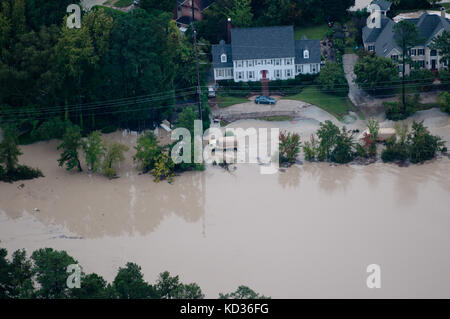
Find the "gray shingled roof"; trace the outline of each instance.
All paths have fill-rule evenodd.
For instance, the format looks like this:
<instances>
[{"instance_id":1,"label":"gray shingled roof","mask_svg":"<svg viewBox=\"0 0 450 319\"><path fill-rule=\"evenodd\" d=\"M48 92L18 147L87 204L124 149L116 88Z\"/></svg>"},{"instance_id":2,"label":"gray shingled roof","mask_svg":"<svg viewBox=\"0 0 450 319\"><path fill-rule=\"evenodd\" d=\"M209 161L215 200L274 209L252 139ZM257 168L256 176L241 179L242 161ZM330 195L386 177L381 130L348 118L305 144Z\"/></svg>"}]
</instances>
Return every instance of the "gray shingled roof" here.
<instances>
[{"instance_id":1,"label":"gray shingled roof","mask_svg":"<svg viewBox=\"0 0 450 319\"><path fill-rule=\"evenodd\" d=\"M375 0L370 3L373 4L377 5L381 8L380 9L385 11L389 10L391 6L391 2L384 0Z\"/></svg>"},{"instance_id":2,"label":"gray shingled roof","mask_svg":"<svg viewBox=\"0 0 450 319\"><path fill-rule=\"evenodd\" d=\"M321 61L320 44L320 40L310 40L305 39L301 40L295 40L295 49L296 53L295 58L295 64L299 64L320 63ZM309 59L304 59L304 55L303 54L304 50L308 50L309 52Z\"/></svg>"},{"instance_id":3,"label":"gray shingled roof","mask_svg":"<svg viewBox=\"0 0 450 319\"><path fill-rule=\"evenodd\" d=\"M220 68L233 67L233 62L232 58L231 45L229 44L225 44L225 41L222 40L218 45L212 45L212 55L213 59L212 63L214 68ZM224 52L227 56L227 62L222 64L221 60L221 56Z\"/></svg>"},{"instance_id":4,"label":"gray shingled roof","mask_svg":"<svg viewBox=\"0 0 450 319\"><path fill-rule=\"evenodd\" d=\"M370 29L366 26L363 30L363 39L364 43L375 43L375 53L380 56L385 56L390 53L396 47L400 52L400 50L395 43L393 29L395 22L388 18L382 20L382 29ZM450 30L450 21L438 15L432 15L425 13L418 19L407 19L409 22L413 23L418 27L419 37L425 41L424 43L428 45L429 43L441 29Z\"/></svg>"},{"instance_id":5,"label":"gray shingled roof","mask_svg":"<svg viewBox=\"0 0 450 319\"><path fill-rule=\"evenodd\" d=\"M291 57L295 57L294 33L293 26L277 26L273 27L240 28L231 28L232 50L232 54L233 60L260 59L276 58Z\"/></svg>"}]
</instances>

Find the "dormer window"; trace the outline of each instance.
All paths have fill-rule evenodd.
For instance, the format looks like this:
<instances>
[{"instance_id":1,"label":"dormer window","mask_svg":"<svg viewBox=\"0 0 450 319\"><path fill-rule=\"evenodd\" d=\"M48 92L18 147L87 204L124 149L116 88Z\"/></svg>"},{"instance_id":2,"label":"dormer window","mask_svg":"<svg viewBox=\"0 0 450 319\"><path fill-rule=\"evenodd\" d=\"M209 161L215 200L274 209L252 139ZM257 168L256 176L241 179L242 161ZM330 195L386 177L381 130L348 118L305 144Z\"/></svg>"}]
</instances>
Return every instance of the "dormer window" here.
<instances>
[{"instance_id":1,"label":"dormer window","mask_svg":"<svg viewBox=\"0 0 450 319\"><path fill-rule=\"evenodd\" d=\"M221 61L222 63L226 63L227 62L227 58L226 54L222 54L221 57Z\"/></svg>"},{"instance_id":2,"label":"dormer window","mask_svg":"<svg viewBox=\"0 0 450 319\"><path fill-rule=\"evenodd\" d=\"M304 55L304 59L309 59L309 51L308 50L304 50L304 54L302 55Z\"/></svg>"}]
</instances>

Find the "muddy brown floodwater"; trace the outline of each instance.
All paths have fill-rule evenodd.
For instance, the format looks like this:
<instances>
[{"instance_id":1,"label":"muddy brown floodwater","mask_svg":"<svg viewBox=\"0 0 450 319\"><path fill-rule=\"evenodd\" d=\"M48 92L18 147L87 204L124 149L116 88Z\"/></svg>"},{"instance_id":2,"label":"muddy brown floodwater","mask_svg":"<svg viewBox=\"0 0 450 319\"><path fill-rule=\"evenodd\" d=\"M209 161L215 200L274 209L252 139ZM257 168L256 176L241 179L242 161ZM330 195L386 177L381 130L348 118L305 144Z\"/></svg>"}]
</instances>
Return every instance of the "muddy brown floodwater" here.
<instances>
[{"instance_id":1,"label":"muddy brown floodwater","mask_svg":"<svg viewBox=\"0 0 450 319\"><path fill-rule=\"evenodd\" d=\"M119 170L121 178L111 181L101 176L68 172L57 166L56 140L23 146L22 162L41 168L47 177L29 181L0 185L0 245L11 251L24 248L30 253L35 249L46 247L65 250L79 261L87 273L95 271L111 282L120 266L131 260L141 265L147 281L154 282L160 272L167 270L180 276L182 282L197 282L209 298L216 298L219 292L234 291L238 285L247 285L259 292L277 298L315 297L330 298L450 297L450 159L443 157L425 164L406 167L378 163L370 166L332 166L328 164L306 163L273 175L261 175L257 165L240 165L233 173L213 166L202 172L185 173L176 178L173 185L163 182L156 184L149 175L139 175L131 162L132 150L128 152L126 161ZM367 289L366 284L366 267L371 264L381 265L382 289ZM109 137L134 146L136 137L114 134ZM448 133L448 125L440 128Z\"/></svg>"}]
</instances>

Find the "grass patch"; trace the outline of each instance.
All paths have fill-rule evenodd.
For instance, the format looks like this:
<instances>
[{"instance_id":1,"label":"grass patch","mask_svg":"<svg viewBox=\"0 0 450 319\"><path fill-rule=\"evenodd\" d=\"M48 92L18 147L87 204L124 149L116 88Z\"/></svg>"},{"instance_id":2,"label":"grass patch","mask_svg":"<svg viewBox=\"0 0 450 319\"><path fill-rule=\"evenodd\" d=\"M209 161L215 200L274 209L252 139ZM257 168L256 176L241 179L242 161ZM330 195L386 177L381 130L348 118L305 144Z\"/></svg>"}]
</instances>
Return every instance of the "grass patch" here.
<instances>
[{"instance_id":1,"label":"grass patch","mask_svg":"<svg viewBox=\"0 0 450 319\"><path fill-rule=\"evenodd\" d=\"M118 0L114 5L117 7L127 7L131 5L132 5L133 1L134 0Z\"/></svg>"},{"instance_id":2,"label":"grass patch","mask_svg":"<svg viewBox=\"0 0 450 319\"><path fill-rule=\"evenodd\" d=\"M321 25L309 27L296 28L294 32L295 40L301 40L303 36L305 36L309 39L318 39L320 40L324 38L329 30L329 28L327 24L322 24L324 25Z\"/></svg>"},{"instance_id":3,"label":"grass patch","mask_svg":"<svg viewBox=\"0 0 450 319\"><path fill-rule=\"evenodd\" d=\"M248 99L244 97L237 97L233 96L225 95L218 94L217 99L218 107L221 108L225 108L233 105L238 104L249 102L249 99Z\"/></svg>"},{"instance_id":4,"label":"grass patch","mask_svg":"<svg viewBox=\"0 0 450 319\"><path fill-rule=\"evenodd\" d=\"M275 122L288 121L292 121L293 119L292 117L286 116L273 116L269 117L259 118L258 120L264 121Z\"/></svg>"},{"instance_id":5,"label":"grass patch","mask_svg":"<svg viewBox=\"0 0 450 319\"><path fill-rule=\"evenodd\" d=\"M348 114L349 111L356 109L352 103L347 96L338 96L326 93L321 92L317 87L305 87L301 93L291 96L284 97L283 99L295 100L300 101L306 102L317 106L321 108L341 120L344 115Z\"/></svg>"}]
</instances>

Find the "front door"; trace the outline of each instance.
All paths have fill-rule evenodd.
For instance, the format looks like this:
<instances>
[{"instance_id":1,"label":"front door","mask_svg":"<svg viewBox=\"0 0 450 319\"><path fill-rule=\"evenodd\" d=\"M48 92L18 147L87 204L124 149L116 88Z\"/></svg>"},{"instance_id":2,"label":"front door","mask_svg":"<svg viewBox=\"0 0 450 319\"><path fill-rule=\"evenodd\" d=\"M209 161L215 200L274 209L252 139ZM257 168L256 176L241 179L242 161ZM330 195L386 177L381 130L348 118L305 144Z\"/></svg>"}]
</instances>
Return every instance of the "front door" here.
<instances>
[{"instance_id":1,"label":"front door","mask_svg":"<svg viewBox=\"0 0 450 319\"><path fill-rule=\"evenodd\" d=\"M431 60L431 66L432 70L436 70L437 62L437 60Z\"/></svg>"},{"instance_id":2,"label":"front door","mask_svg":"<svg viewBox=\"0 0 450 319\"><path fill-rule=\"evenodd\" d=\"M265 79L266 79L267 70L262 70L262 78Z\"/></svg>"}]
</instances>

